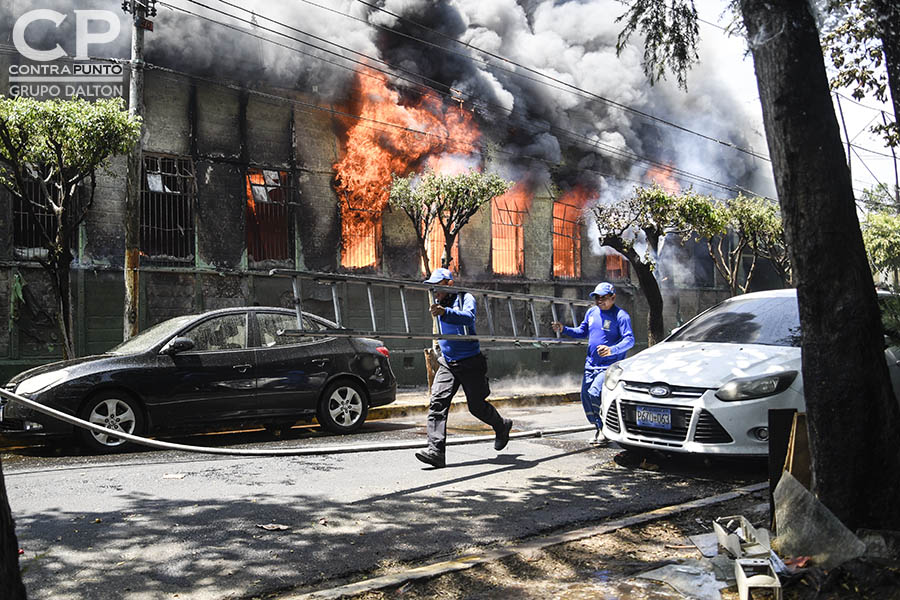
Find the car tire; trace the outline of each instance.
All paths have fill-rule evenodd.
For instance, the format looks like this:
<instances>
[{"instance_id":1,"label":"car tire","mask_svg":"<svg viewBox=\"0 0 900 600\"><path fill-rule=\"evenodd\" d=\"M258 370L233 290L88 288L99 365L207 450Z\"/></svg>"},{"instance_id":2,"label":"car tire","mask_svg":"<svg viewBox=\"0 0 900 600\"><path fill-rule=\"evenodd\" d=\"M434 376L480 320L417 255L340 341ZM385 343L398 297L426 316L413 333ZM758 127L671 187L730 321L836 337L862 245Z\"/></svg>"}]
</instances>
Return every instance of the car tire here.
<instances>
[{"instance_id":1,"label":"car tire","mask_svg":"<svg viewBox=\"0 0 900 600\"><path fill-rule=\"evenodd\" d=\"M91 397L80 410L78 416L83 420L112 429L117 429L129 434L141 436L145 433L145 421L143 412L137 401L125 393L116 391L98 393ZM92 451L102 453L114 452L129 447L131 443L121 438L79 427L77 431L78 438L82 445Z\"/></svg>"},{"instance_id":2,"label":"car tire","mask_svg":"<svg viewBox=\"0 0 900 600\"><path fill-rule=\"evenodd\" d=\"M317 416L319 424L328 431L340 434L350 433L359 429L367 418L368 406L367 396L361 385L350 380L342 380L332 383L327 387L322 395L317 408Z\"/></svg>"}]
</instances>

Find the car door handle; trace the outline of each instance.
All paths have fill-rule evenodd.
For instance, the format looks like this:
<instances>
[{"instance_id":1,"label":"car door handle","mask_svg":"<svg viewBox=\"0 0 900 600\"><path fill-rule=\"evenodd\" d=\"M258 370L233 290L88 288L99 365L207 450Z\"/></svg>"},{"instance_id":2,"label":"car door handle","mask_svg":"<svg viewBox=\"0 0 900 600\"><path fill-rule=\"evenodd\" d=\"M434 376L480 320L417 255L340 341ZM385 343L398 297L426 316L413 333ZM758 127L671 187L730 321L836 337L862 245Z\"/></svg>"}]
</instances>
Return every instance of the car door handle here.
<instances>
[{"instance_id":1,"label":"car door handle","mask_svg":"<svg viewBox=\"0 0 900 600\"><path fill-rule=\"evenodd\" d=\"M312 362L318 366L321 366L329 362L331 360L328 358L320 358L318 359L314 359L310 362Z\"/></svg>"},{"instance_id":2,"label":"car door handle","mask_svg":"<svg viewBox=\"0 0 900 600\"><path fill-rule=\"evenodd\" d=\"M234 364L233 369L237 370L242 373L244 373L251 368L252 365L248 364L238 364L240 365L235 365Z\"/></svg>"}]
</instances>

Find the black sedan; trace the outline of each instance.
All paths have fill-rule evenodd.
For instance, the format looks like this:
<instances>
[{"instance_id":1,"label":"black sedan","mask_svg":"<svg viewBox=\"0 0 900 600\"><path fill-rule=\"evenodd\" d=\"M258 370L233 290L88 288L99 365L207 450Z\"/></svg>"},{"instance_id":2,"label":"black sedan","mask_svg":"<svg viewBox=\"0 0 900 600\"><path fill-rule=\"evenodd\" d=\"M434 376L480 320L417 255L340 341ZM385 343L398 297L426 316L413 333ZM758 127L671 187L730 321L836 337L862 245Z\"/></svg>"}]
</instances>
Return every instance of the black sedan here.
<instances>
[{"instance_id":1,"label":"black sedan","mask_svg":"<svg viewBox=\"0 0 900 600\"><path fill-rule=\"evenodd\" d=\"M369 408L394 402L397 384L389 363L388 350L376 339L298 334L335 329L337 325L319 317L304 313L302 330L297 328L297 313L286 309L259 307L220 309L198 315L176 317L153 326L105 354L44 365L16 375L4 389L108 428L138 435L197 432L261 425L276 431L315 416L323 427L335 433L349 433L361 428ZM95 451L110 451L127 445L126 440L71 425L12 401L0 407L0 436L38 438L76 434L83 444Z\"/></svg>"}]
</instances>

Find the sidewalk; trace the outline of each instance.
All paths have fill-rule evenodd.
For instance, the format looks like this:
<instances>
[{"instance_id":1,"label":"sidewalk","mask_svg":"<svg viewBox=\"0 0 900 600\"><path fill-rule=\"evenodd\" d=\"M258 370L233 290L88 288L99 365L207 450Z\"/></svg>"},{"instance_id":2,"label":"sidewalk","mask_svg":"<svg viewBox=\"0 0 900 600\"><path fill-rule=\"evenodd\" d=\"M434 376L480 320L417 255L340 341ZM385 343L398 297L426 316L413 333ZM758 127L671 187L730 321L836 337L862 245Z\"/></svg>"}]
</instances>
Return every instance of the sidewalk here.
<instances>
[{"instance_id":1,"label":"sidewalk","mask_svg":"<svg viewBox=\"0 0 900 600\"><path fill-rule=\"evenodd\" d=\"M516 393L505 390L492 394L489 399L490 403L499 408L506 407L553 405L571 402L580 402L580 390L563 389L559 391L541 390L537 389ZM368 420L424 415L428 412L429 392L427 387L422 387L398 389L396 401L386 406L371 408L368 413ZM460 389L455 396L451 405L451 412L466 410L466 401L464 392Z\"/></svg>"}]
</instances>

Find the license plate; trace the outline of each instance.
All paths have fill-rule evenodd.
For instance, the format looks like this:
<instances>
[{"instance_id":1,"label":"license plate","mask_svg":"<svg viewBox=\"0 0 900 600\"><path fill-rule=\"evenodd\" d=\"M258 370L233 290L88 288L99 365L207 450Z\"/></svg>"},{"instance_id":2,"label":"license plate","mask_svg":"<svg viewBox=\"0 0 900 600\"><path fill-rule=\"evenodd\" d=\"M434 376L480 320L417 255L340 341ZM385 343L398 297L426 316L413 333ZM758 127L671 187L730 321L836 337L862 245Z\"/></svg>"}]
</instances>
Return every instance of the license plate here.
<instances>
[{"instance_id":1,"label":"license plate","mask_svg":"<svg viewBox=\"0 0 900 600\"><path fill-rule=\"evenodd\" d=\"M672 428L671 415L671 410L667 408L640 406L636 406L636 422L638 426L649 427L668 430Z\"/></svg>"}]
</instances>

